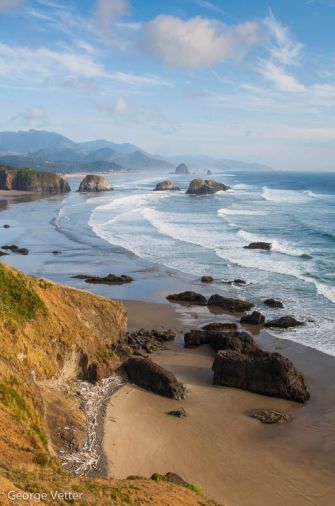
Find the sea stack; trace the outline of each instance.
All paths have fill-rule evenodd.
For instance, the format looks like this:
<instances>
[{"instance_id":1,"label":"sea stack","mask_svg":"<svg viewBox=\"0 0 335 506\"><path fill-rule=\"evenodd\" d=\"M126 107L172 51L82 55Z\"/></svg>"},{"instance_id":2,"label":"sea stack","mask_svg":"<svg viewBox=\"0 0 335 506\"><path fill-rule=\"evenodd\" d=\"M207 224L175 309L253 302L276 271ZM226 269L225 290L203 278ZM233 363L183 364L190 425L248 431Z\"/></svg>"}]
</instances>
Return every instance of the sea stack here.
<instances>
[{"instance_id":1,"label":"sea stack","mask_svg":"<svg viewBox=\"0 0 335 506\"><path fill-rule=\"evenodd\" d=\"M196 179L192 180L186 193L196 195L205 195L214 194L220 191L226 191L230 188L222 183L216 182L218 181L212 180Z\"/></svg>"},{"instance_id":2,"label":"sea stack","mask_svg":"<svg viewBox=\"0 0 335 506\"><path fill-rule=\"evenodd\" d=\"M78 192L97 192L112 191L113 189L103 177L96 175L87 175L80 184Z\"/></svg>"},{"instance_id":3,"label":"sea stack","mask_svg":"<svg viewBox=\"0 0 335 506\"><path fill-rule=\"evenodd\" d=\"M189 169L185 163L180 163L182 164L179 164L175 171L175 174L190 174L190 170Z\"/></svg>"},{"instance_id":4,"label":"sea stack","mask_svg":"<svg viewBox=\"0 0 335 506\"><path fill-rule=\"evenodd\" d=\"M164 181L157 184L154 190L155 191L180 191L180 188L175 185L173 181L167 180L168 181Z\"/></svg>"}]
</instances>

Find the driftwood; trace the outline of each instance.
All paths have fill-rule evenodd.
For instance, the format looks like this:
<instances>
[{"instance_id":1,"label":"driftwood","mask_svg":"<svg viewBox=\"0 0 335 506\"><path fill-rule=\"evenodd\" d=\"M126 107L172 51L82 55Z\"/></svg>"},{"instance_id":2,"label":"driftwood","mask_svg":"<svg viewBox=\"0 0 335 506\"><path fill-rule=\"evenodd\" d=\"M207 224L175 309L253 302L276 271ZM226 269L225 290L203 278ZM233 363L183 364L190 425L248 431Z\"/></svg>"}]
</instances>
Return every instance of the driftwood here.
<instances>
[{"instance_id":1,"label":"driftwood","mask_svg":"<svg viewBox=\"0 0 335 506\"><path fill-rule=\"evenodd\" d=\"M81 408L86 416L87 428L87 438L81 450L77 451L70 451L65 447L60 450L60 458L63 467L72 473L81 477L89 474L97 469L100 460L101 454L99 435L99 423L106 403L115 390L125 382L119 374L115 374L107 378L103 379L96 385L81 381L76 382L79 395L82 400Z\"/></svg>"}]
</instances>

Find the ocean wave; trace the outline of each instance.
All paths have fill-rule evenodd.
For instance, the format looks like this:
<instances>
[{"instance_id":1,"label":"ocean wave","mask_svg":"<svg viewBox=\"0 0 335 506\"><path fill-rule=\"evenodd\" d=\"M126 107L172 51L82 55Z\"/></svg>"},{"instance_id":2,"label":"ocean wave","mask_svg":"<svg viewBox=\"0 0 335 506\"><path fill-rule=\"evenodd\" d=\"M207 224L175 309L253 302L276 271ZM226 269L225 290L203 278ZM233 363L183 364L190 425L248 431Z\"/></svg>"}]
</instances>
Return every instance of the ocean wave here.
<instances>
[{"instance_id":1,"label":"ocean wave","mask_svg":"<svg viewBox=\"0 0 335 506\"><path fill-rule=\"evenodd\" d=\"M291 256L296 257L310 257L309 253L306 252L300 249L295 247L291 244L283 240L273 239L252 233L242 230L238 232L239 237L240 237L248 242L267 242L272 244L271 251Z\"/></svg>"},{"instance_id":2,"label":"ocean wave","mask_svg":"<svg viewBox=\"0 0 335 506\"><path fill-rule=\"evenodd\" d=\"M254 185L246 184L236 184L231 187L235 190L247 190L255 188Z\"/></svg>"},{"instance_id":3,"label":"ocean wave","mask_svg":"<svg viewBox=\"0 0 335 506\"><path fill-rule=\"evenodd\" d=\"M270 213L268 211L254 210L240 209L226 208L222 208L217 211L217 215L221 217L224 217L228 215L235 216L262 216L267 215Z\"/></svg>"},{"instance_id":4,"label":"ocean wave","mask_svg":"<svg viewBox=\"0 0 335 506\"><path fill-rule=\"evenodd\" d=\"M306 193L302 191L292 190L272 189L265 186L262 189L262 196L265 200L276 203L305 203L309 201L309 197Z\"/></svg>"}]
</instances>

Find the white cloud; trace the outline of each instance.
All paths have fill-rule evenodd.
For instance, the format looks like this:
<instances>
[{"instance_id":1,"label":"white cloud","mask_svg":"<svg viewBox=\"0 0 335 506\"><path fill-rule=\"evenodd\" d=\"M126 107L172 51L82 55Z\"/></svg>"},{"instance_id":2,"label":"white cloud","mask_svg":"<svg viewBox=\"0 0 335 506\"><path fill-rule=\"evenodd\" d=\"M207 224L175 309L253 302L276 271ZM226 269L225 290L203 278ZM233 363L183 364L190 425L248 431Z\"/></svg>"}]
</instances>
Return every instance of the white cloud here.
<instances>
[{"instance_id":1,"label":"white cloud","mask_svg":"<svg viewBox=\"0 0 335 506\"><path fill-rule=\"evenodd\" d=\"M194 67L211 65L218 62L231 59L240 59L254 46L259 42L259 25L255 22L247 22L237 25L228 26L216 20L199 17L192 18L185 21L174 16L162 15L149 22L143 29L143 45L148 52L162 60L167 64L184 67Z\"/></svg>"},{"instance_id":2,"label":"white cloud","mask_svg":"<svg viewBox=\"0 0 335 506\"><path fill-rule=\"evenodd\" d=\"M114 108L115 113L119 114L123 114L124 113L128 110L128 105L126 101L121 97L119 97L116 102Z\"/></svg>"},{"instance_id":3,"label":"white cloud","mask_svg":"<svg viewBox=\"0 0 335 506\"><path fill-rule=\"evenodd\" d=\"M20 123L30 126L36 124L42 124L47 118L47 114L45 110L40 107L32 106L27 108L23 111L19 113L9 121L21 122Z\"/></svg>"},{"instance_id":4,"label":"white cloud","mask_svg":"<svg viewBox=\"0 0 335 506\"><path fill-rule=\"evenodd\" d=\"M274 60L283 65L294 65L298 63L303 47L304 47L302 43L294 41L291 36L288 27L283 26L274 16L271 9L269 15L264 19L263 23L266 29L269 33L274 44L270 48L270 52Z\"/></svg>"},{"instance_id":5,"label":"white cloud","mask_svg":"<svg viewBox=\"0 0 335 506\"><path fill-rule=\"evenodd\" d=\"M267 60L261 60L258 68L261 75L274 84L277 89L281 91L288 92L300 93L306 91L306 87L302 84L293 76L286 72L283 67L279 66L272 62Z\"/></svg>"},{"instance_id":6,"label":"white cloud","mask_svg":"<svg viewBox=\"0 0 335 506\"><path fill-rule=\"evenodd\" d=\"M130 5L128 0L96 0L96 17L99 24L103 27L107 28L112 23L126 15L130 13Z\"/></svg>"},{"instance_id":7,"label":"white cloud","mask_svg":"<svg viewBox=\"0 0 335 506\"><path fill-rule=\"evenodd\" d=\"M40 48L34 49L26 47L13 47L0 43L0 75L11 77L23 77L33 79L48 78L60 75L68 74L72 76L91 78L104 76L105 72L104 68L93 60L90 55L66 51L57 51L45 48Z\"/></svg>"},{"instance_id":8,"label":"white cloud","mask_svg":"<svg viewBox=\"0 0 335 506\"><path fill-rule=\"evenodd\" d=\"M3 10L15 8L19 7L23 2L23 0L0 0L0 10Z\"/></svg>"},{"instance_id":9,"label":"white cloud","mask_svg":"<svg viewBox=\"0 0 335 506\"><path fill-rule=\"evenodd\" d=\"M111 78L123 83L131 85L155 85L168 86L169 83L156 76L120 72L115 72L110 75Z\"/></svg>"}]
</instances>

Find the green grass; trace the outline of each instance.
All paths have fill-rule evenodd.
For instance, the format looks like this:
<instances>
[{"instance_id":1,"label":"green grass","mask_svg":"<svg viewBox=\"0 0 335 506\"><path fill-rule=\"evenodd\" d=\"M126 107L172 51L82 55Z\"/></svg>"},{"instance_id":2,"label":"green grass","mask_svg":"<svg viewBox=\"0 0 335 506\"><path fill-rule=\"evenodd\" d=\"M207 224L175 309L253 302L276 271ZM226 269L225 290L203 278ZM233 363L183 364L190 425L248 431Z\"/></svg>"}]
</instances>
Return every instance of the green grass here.
<instances>
[{"instance_id":1,"label":"green grass","mask_svg":"<svg viewBox=\"0 0 335 506\"><path fill-rule=\"evenodd\" d=\"M9 269L0 264L0 316L4 319L11 318L17 321L20 320L24 320L28 321L33 319L39 310L45 310L45 306L34 290L28 278L20 273Z\"/></svg>"}]
</instances>

